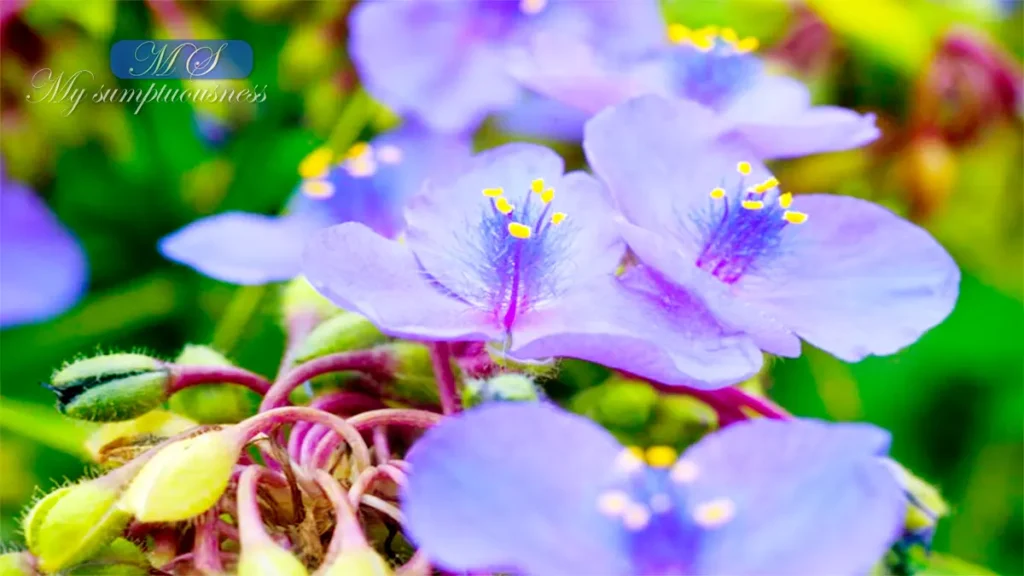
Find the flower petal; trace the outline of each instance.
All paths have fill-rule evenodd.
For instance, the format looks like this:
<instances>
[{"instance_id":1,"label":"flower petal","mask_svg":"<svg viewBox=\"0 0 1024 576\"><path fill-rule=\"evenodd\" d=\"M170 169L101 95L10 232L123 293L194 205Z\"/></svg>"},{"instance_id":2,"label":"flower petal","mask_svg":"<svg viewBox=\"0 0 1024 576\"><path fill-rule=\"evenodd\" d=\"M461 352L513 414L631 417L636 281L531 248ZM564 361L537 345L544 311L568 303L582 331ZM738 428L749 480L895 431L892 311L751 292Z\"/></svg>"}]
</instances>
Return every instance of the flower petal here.
<instances>
[{"instance_id":1,"label":"flower petal","mask_svg":"<svg viewBox=\"0 0 1024 576\"><path fill-rule=\"evenodd\" d=\"M806 420L781 421L760 419L735 424L709 436L687 451L683 456L695 478L678 488L685 493L693 520L706 528L695 572L702 574L833 574L866 574L900 535L907 502L900 486L880 458L888 450L889 433L866 424L835 424ZM716 501L727 505L729 513L712 519L707 511Z\"/></svg>"},{"instance_id":2,"label":"flower petal","mask_svg":"<svg viewBox=\"0 0 1024 576\"><path fill-rule=\"evenodd\" d=\"M307 237L317 228L304 218L276 217L240 212L227 212L198 220L159 240L159 250L166 258L188 266L207 276L226 282L245 285L255 285L287 280L298 275L303 247Z\"/></svg>"},{"instance_id":3,"label":"flower petal","mask_svg":"<svg viewBox=\"0 0 1024 576\"><path fill-rule=\"evenodd\" d=\"M536 576L575 574L628 574L628 556L620 547L618 525L600 516L593 504L600 484L594 480L608 476L621 447L612 436L592 422L541 403L488 404L445 420L425 433L408 455L411 472L401 498L410 536L432 561L448 570L520 571Z\"/></svg>"},{"instance_id":4,"label":"flower petal","mask_svg":"<svg viewBox=\"0 0 1024 576\"><path fill-rule=\"evenodd\" d=\"M340 307L366 316L384 332L393 336L429 340L498 340L502 333L493 320L464 303L443 293L424 276L415 257L408 247L378 235L362 224L346 223L317 232L307 245L303 259L303 273L317 290Z\"/></svg>"},{"instance_id":5,"label":"flower petal","mask_svg":"<svg viewBox=\"0 0 1024 576\"><path fill-rule=\"evenodd\" d=\"M850 110L831 106L811 107L808 90L796 80L766 75L756 85L732 102L723 120L733 125L732 133L739 136L753 151L758 158L765 159L791 158L813 154L851 149L870 143L880 136L873 114L862 115Z\"/></svg>"},{"instance_id":6,"label":"flower petal","mask_svg":"<svg viewBox=\"0 0 1024 576\"><path fill-rule=\"evenodd\" d=\"M74 236L60 222L43 201L27 187L4 178L0 195L0 272L0 326L6 327L42 321L57 315L74 305L84 293L87 279L87 264L85 255Z\"/></svg>"},{"instance_id":7,"label":"flower petal","mask_svg":"<svg viewBox=\"0 0 1024 576\"><path fill-rule=\"evenodd\" d=\"M786 227L780 252L785 255L764 269L745 277L737 284L742 296L776 318L804 339L846 361L858 361L869 355L891 354L914 342L925 332L944 320L954 307L959 291L960 271L952 258L926 231L879 206L860 199L829 195L803 195L795 199L794 206L810 216L805 224Z\"/></svg>"},{"instance_id":8,"label":"flower petal","mask_svg":"<svg viewBox=\"0 0 1024 576\"><path fill-rule=\"evenodd\" d=\"M505 131L520 136L570 141L579 141L582 137L583 127L590 115L565 103L528 91L516 106L496 117L497 125Z\"/></svg>"}]
</instances>

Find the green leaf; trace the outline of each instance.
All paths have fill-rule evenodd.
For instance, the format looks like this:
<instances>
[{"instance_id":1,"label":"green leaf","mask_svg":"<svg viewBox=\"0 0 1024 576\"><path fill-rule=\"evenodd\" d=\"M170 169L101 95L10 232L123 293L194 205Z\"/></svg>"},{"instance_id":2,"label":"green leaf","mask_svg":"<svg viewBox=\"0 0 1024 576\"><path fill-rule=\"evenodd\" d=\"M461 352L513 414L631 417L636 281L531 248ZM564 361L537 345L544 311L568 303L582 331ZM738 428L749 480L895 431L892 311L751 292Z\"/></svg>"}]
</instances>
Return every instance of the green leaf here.
<instances>
[{"instance_id":1,"label":"green leaf","mask_svg":"<svg viewBox=\"0 0 1024 576\"><path fill-rule=\"evenodd\" d=\"M916 575L919 576L997 576L996 573L980 566L974 565L955 557L932 553L929 559L927 568Z\"/></svg>"},{"instance_id":2,"label":"green leaf","mask_svg":"<svg viewBox=\"0 0 1024 576\"><path fill-rule=\"evenodd\" d=\"M14 433L49 447L84 460L89 458L85 448L86 439L98 427L93 424L75 420L62 416L55 409L17 400L4 396L0 401L0 430Z\"/></svg>"},{"instance_id":3,"label":"green leaf","mask_svg":"<svg viewBox=\"0 0 1024 576\"><path fill-rule=\"evenodd\" d=\"M907 75L913 75L924 66L930 55L932 40L929 33L922 25L920 11L912 10L899 0L862 0L856 1L808 0L807 4L834 30L861 48L872 53L876 57L883 60Z\"/></svg>"}]
</instances>

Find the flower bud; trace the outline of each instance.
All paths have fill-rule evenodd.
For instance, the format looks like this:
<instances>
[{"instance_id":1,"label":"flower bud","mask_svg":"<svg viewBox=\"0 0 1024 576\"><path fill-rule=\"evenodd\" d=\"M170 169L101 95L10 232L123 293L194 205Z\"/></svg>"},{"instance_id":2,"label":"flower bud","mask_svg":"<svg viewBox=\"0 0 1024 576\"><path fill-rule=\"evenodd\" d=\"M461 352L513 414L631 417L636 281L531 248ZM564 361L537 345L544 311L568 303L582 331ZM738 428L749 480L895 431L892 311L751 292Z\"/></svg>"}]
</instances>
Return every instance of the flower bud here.
<instances>
[{"instance_id":1,"label":"flower bud","mask_svg":"<svg viewBox=\"0 0 1024 576\"><path fill-rule=\"evenodd\" d=\"M234 466L240 455L245 439L237 428L226 428L205 433L175 442L163 448L146 463L128 487L118 504L121 509L131 513L141 522L176 522L197 516L212 507L221 497L227 488Z\"/></svg>"},{"instance_id":2,"label":"flower bud","mask_svg":"<svg viewBox=\"0 0 1024 576\"><path fill-rule=\"evenodd\" d=\"M900 158L899 174L910 196L911 216L917 221L923 221L941 212L946 205L956 185L959 166L955 152L937 135L922 134L911 141Z\"/></svg>"},{"instance_id":3,"label":"flower bud","mask_svg":"<svg viewBox=\"0 0 1024 576\"><path fill-rule=\"evenodd\" d=\"M198 423L173 413L162 410L153 410L133 420L104 424L90 436L86 443L86 449L96 462L102 464L120 464L132 459L159 441L196 427Z\"/></svg>"},{"instance_id":4,"label":"flower bud","mask_svg":"<svg viewBox=\"0 0 1024 576\"><path fill-rule=\"evenodd\" d=\"M158 360L139 354L111 354L75 362L56 372L45 387L56 393L59 411L73 418L102 422L130 420L157 407L166 399L170 378L169 370Z\"/></svg>"},{"instance_id":5,"label":"flower bud","mask_svg":"<svg viewBox=\"0 0 1024 576\"><path fill-rule=\"evenodd\" d=\"M525 402L537 401L541 399L542 393L532 378L526 375L514 373L506 373L487 379L473 379L467 380L463 393L463 403L467 408L494 401Z\"/></svg>"},{"instance_id":6,"label":"flower bud","mask_svg":"<svg viewBox=\"0 0 1024 576\"><path fill-rule=\"evenodd\" d=\"M903 488L907 495L909 502L905 524L906 531L913 533L932 530L938 519L946 515L949 511L948 506L941 496L938 490L917 477L893 460L889 459L882 460L888 466Z\"/></svg>"},{"instance_id":7,"label":"flower bud","mask_svg":"<svg viewBox=\"0 0 1024 576\"><path fill-rule=\"evenodd\" d=\"M281 294L281 303L283 314L287 318L300 314L312 313L321 318L329 318L342 312L339 308L317 292L304 276L299 276L286 284Z\"/></svg>"},{"instance_id":8,"label":"flower bud","mask_svg":"<svg viewBox=\"0 0 1024 576\"><path fill-rule=\"evenodd\" d=\"M243 546L239 561L237 572L238 576L307 576L308 572L306 568L293 554L277 545L269 542L256 546Z\"/></svg>"},{"instance_id":9,"label":"flower bud","mask_svg":"<svg viewBox=\"0 0 1024 576\"><path fill-rule=\"evenodd\" d=\"M55 572L89 559L118 536L130 521L131 515L115 506L120 494L120 486L111 484L110 477L101 477L94 480L60 489L42 498L26 516L24 523L26 539L30 550L38 559L39 568L45 572Z\"/></svg>"},{"instance_id":10,"label":"flower bud","mask_svg":"<svg viewBox=\"0 0 1024 576\"><path fill-rule=\"evenodd\" d=\"M353 313L342 313L323 322L314 329L306 339L297 356L297 361L302 362L329 354L369 348L385 341L386 337L379 331L375 325L363 316Z\"/></svg>"},{"instance_id":11,"label":"flower bud","mask_svg":"<svg viewBox=\"0 0 1024 576\"><path fill-rule=\"evenodd\" d=\"M371 548L367 547L341 553L336 560L329 565L323 567L317 572L317 576L392 576L394 573L387 561Z\"/></svg>"},{"instance_id":12,"label":"flower bud","mask_svg":"<svg viewBox=\"0 0 1024 576\"><path fill-rule=\"evenodd\" d=\"M240 422L255 412L258 401L255 393L243 387L229 384L204 384L186 388L175 393L169 400L169 409L183 415L201 424L218 424ZM210 347L197 345L187 345L174 362L180 365L217 366L232 366L231 362L221 354Z\"/></svg>"},{"instance_id":13,"label":"flower bud","mask_svg":"<svg viewBox=\"0 0 1024 576\"><path fill-rule=\"evenodd\" d=\"M714 409L699 400L683 395L660 395L653 411L653 418L646 429L652 444L673 446L681 444L690 445L718 426L718 416Z\"/></svg>"},{"instance_id":14,"label":"flower bud","mask_svg":"<svg viewBox=\"0 0 1024 576\"><path fill-rule=\"evenodd\" d=\"M145 554L133 543L123 538L118 538L88 560L66 571L67 576L148 576L151 572L151 566Z\"/></svg>"},{"instance_id":15,"label":"flower bud","mask_svg":"<svg viewBox=\"0 0 1024 576\"><path fill-rule=\"evenodd\" d=\"M378 348L395 354L395 368L392 382L388 388L389 395L400 400L416 405L435 405L439 403L439 396L429 350L426 346L418 343L395 341Z\"/></svg>"},{"instance_id":16,"label":"flower bud","mask_svg":"<svg viewBox=\"0 0 1024 576\"><path fill-rule=\"evenodd\" d=\"M611 428L623 431L639 431L650 421L656 404L658 400L658 394L651 386L643 382L614 377L599 386L604 391L597 406L597 417L599 422Z\"/></svg>"},{"instance_id":17,"label":"flower bud","mask_svg":"<svg viewBox=\"0 0 1024 576\"><path fill-rule=\"evenodd\" d=\"M37 573L33 567L33 560L29 552L12 552L0 555L0 576L33 576Z\"/></svg>"},{"instance_id":18,"label":"flower bud","mask_svg":"<svg viewBox=\"0 0 1024 576\"><path fill-rule=\"evenodd\" d=\"M554 376L557 370L557 364L555 359L533 360L519 360L510 358L505 354L491 346L488 346L487 351L494 363L499 366L511 372L518 372L528 374L538 378L543 377Z\"/></svg>"}]
</instances>

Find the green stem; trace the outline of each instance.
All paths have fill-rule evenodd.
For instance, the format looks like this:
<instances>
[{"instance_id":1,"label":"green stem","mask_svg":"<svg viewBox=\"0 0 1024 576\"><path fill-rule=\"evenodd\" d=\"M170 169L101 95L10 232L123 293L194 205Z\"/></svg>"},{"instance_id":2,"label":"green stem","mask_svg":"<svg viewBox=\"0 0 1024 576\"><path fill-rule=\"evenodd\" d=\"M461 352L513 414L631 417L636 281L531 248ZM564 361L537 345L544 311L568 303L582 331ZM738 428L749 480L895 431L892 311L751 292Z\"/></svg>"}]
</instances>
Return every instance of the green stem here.
<instances>
[{"instance_id":1,"label":"green stem","mask_svg":"<svg viewBox=\"0 0 1024 576\"><path fill-rule=\"evenodd\" d=\"M327 146L337 154L344 154L356 140L363 129L373 118L376 112L376 107L373 101L363 88L359 87L352 92L344 108L341 113L335 126L328 138Z\"/></svg>"},{"instance_id":2,"label":"green stem","mask_svg":"<svg viewBox=\"0 0 1024 576\"><path fill-rule=\"evenodd\" d=\"M94 424L72 420L62 416L52 408L8 398L0 398L0 430L10 432L40 444L83 460L89 460L85 445L88 436L99 427Z\"/></svg>"},{"instance_id":3,"label":"green stem","mask_svg":"<svg viewBox=\"0 0 1024 576\"><path fill-rule=\"evenodd\" d=\"M257 285L253 286L242 286L236 289L235 293L217 324L212 339L212 347L222 353L227 354L233 349L238 342L258 310L268 292L269 285Z\"/></svg>"}]
</instances>

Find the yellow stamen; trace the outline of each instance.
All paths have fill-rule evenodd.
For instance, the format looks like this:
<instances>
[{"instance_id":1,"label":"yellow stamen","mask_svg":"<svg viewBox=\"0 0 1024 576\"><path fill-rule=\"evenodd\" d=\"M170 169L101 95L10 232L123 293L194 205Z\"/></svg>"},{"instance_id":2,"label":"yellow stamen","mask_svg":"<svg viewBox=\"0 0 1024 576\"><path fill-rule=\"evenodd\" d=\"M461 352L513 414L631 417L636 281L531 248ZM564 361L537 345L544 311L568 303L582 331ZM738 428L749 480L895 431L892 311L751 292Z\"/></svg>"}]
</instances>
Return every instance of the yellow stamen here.
<instances>
[{"instance_id":1,"label":"yellow stamen","mask_svg":"<svg viewBox=\"0 0 1024 576\"><path fill-rule=\"evenodd\" d=\"M312 198L328 198L334 195L335 190L333 185L329 182L321 180L309 180L302 183L301 190L302 194Z\"/></svg>"},{"instance_id":2,"label":"yellow stamen","mask_svg":"<svg viewBox=\"0 0 1024 576\"><path fill-rule=\"evenodd\" d=\"M752 170L751 163L744 161L742 161L737 164L737 170L740 174L745 176L750 174Z\"/></svg>"},{"instance_id":3,"label":"yellow stamen","mask_svg":"<svg viewBox=\"0 0 1024 576\"><path fill-rule=\"evenodd\" d=\"M757 200L744 200L742 203L742 207L749 210L760 210L764 208L764 202Z\"/></svg>"},{"instance_id":4,"label":"yellow stamen","mask_svg":"<svg viewBox=\"0 0 1024 576\"><path fill-rule=\"evenodd\" d=\"M505 197L497 197L494 201L495 208L503 214L510 214L514 208L508 201Z\"/></svg>"},{"instance_id":5,"label":"yellow stamen","mask_svg":"<svg viewBox=\"0 0 1024 576\"><path fill-rule=\"evenodd\" d=\"M360 142L351 146L346 153L345 157L350 159L365 156L371 152L371 146L365 142Z\"/></svg>"},{"instance_id":6,"label":"yellow stamen","mask_svg":"<svg viewBox=\"0 0 1024 576\"><path fill-rule=\"evenodd\" d=\"M551 217L551 221L552 225L558 225L563 222L567 218L567 214L563 212L555 212Z\"/></svg>"},{"instance_id":7,"label":"yellow stamen","mask_svg":"<svg viewBox=\"0 0 1024 576\"><path fill-rule=\"evenodd\" d=\"M733 29L729 28L722 29L721 36L722 40L730 44L735 44L739 39L737 33Z\"/></svg>"},{"instance_id":8,"label":"yellow stamen","mask_svg":"<svg viewBox=\"0 0 1024 576\"><path fill-rule=\"evenodd\" d=\"M749 53L757 50L759 46L759 42L757 38L751 37L747 37L735 44L735 50L739 53Z\"/></svg>"},{"instance_id":9,"label":"yellow stamen","mask_svg":"<svg viewBox=\"0 0 1024 576\"><path fill-rule=\"evenodd\" d=\"M532 181L531 185L531 189L534 193L538 194L542 194L545 187L544 180L539 178Z\"/></svg>"},{"instance_id":10,"label":"yellow stamen","mask_svg":"<svg viewBox=\"0 0 1024 576\"><path fill-rule=\"evenodd\" d=\"M787 210L783 215L783 219L790 223L795 224L800 224L805 223L809 216L805 213L795 211L791 211Z\"/></svg>"},{"instance_id":11,"label":"yellow stamen","mask_svg":"<svg viewBox=\"0 0 1024 576\"><path fill-rule=\"evenodd\" d=\"M482 190L482 194L486 197L495 198L502 196L504 192L503 188L499 187L493 188L486 188Z\"/></svg>"},{"instance_id":12,"label":"yellow stamen","mask_svg":"<svg viewBox=\"0 0 1024 576\"><path fill-rule=\"evenodd\" d=\"M779 182L776 178L772 177L763 182L756 185L750 190L755 193L763 193L769 190L778 186Z\"/></svg>"},{"instance_id":13,"label":"yellow stamen","mask_svg":"<svg viewBox=\"0 0 1024 576\"><path fill-rule=\"evenodd\" d=\"M679 44L688 40L690 36L690 30L686 26L676 23L668 25L668 37L670 41L675 44Z\"/></svg>"},{"instance_id":14,"label":"yellow stamen","mask_svg":"<svg viewBox=\"0 0 1024 576\"><path fill-rule=\"evenodd\" d=\"M698 505L694 511L693 517L698 524L705 528L716 528L730 521L735 516L735 503L731 500L727 498L720 498L709 502Z\"/></svg>"},{"instance_id":15,"label":"yellow stamen","mask_svg":"<svg viewBox=\"0 0 1024 576\"><path fill-rule=\"evenodd\" d=\"M695 32L690 36L689 42L699 50L703 52L709 52L714 46L714 40L713 36L700 34Z\"/></svg>"},{"instance_id":16,"label":"yellow stamen","mask_svg":"<svg viewBox=\"0 0 1024 576\"><path fill-rule=\"evenodd\" d=\"M543 203L547 204L551 202L554 198L555 192L553 188L547 188L541 195L541 199Z\"/></svg>"},{"instance_id":17,"label":"yellow stamen","mask_svg":"<svg viewBox=\"0 0 1024 576\"><path fill-rule=\"evenodd\" d=\"M529 239L532 234L532 230L530 227L520 223L513 222L508 224L508 232L514 237L520 239Z\"/></svg>"},{"instance_id":18,"label":"yellow stamen","mask_svg":"<svg viewBox=\"0 0 1024 576\"><path fill-rule=\"evenodd\" d=\"M606 516L616 517L622 515L626 510L630 503L630 499L626 493L618 490L609 490L599 495L597 506L599 511Z\"/></svg>"},{"instance_id":19,"label":"yellow stamen","mask_svg":"<svg viewBox=\"0 0 1024 576\"><path fill-rule=\"evenodd\" d=\"M650 520L650 511L641 504L631 503L624 512L622 520L625 527L631 531L637 531L641 530L647 526Z\"/></svg>"},{"instance_id":20,"label":"yellow stamen","mask_svg":"<svg viewBox=\"0 0 1024 576\"><path fill-rule=\"evenodd\" d=\"M326 174L333 159L333 152L329 148L323 147L315 150L305 157L300 163L298 169L300 176L305 179L320 178Z\"/></svg>"},{"instance_id":21,"label":"yellow stamen","mask_svg":"<svg viewBox=\"0 0 1024 576\"><path fill-rule=\"evenodd\" d=\"M652 446L647 449L645 453L645 460L651 467L658 468L668 468L676 461L678 454L674 449L668 446Z\"/></svg>"},{"instance_id":22,"label":"yellow stamen","mask_svg":"<svg viewBox=\"0 0 1024 576\"><path fill-rule=\"evenodd\" d=\"M720 199L725 197L726 193L724 189L720 187L716 187L710 192L710 197L714 199Z\"/></svg>"},{"instance_id":23,"label":"yellow stamen","mask_svg":"<svg viewBox=\"0 0 1024 576\"><path fill-rule=\"evenodd\" d=\"M787 209L791 206L793 197L792 193L787 192L780 195L778 199L779 204L782 208Z\"/></svg>"},{"instance_id":24,"label":"yellow stamen","mask_svg":"<svg viewBox=\"0 0 1024 576\"><path fill-rule=\"evenodd\" d=\"M695 480L699 473L699 469L696 463L691 460L683 459L679 459L670 471L670 477L673 482L683 484L691 482Z\"/></svg>"}]
</instances>

